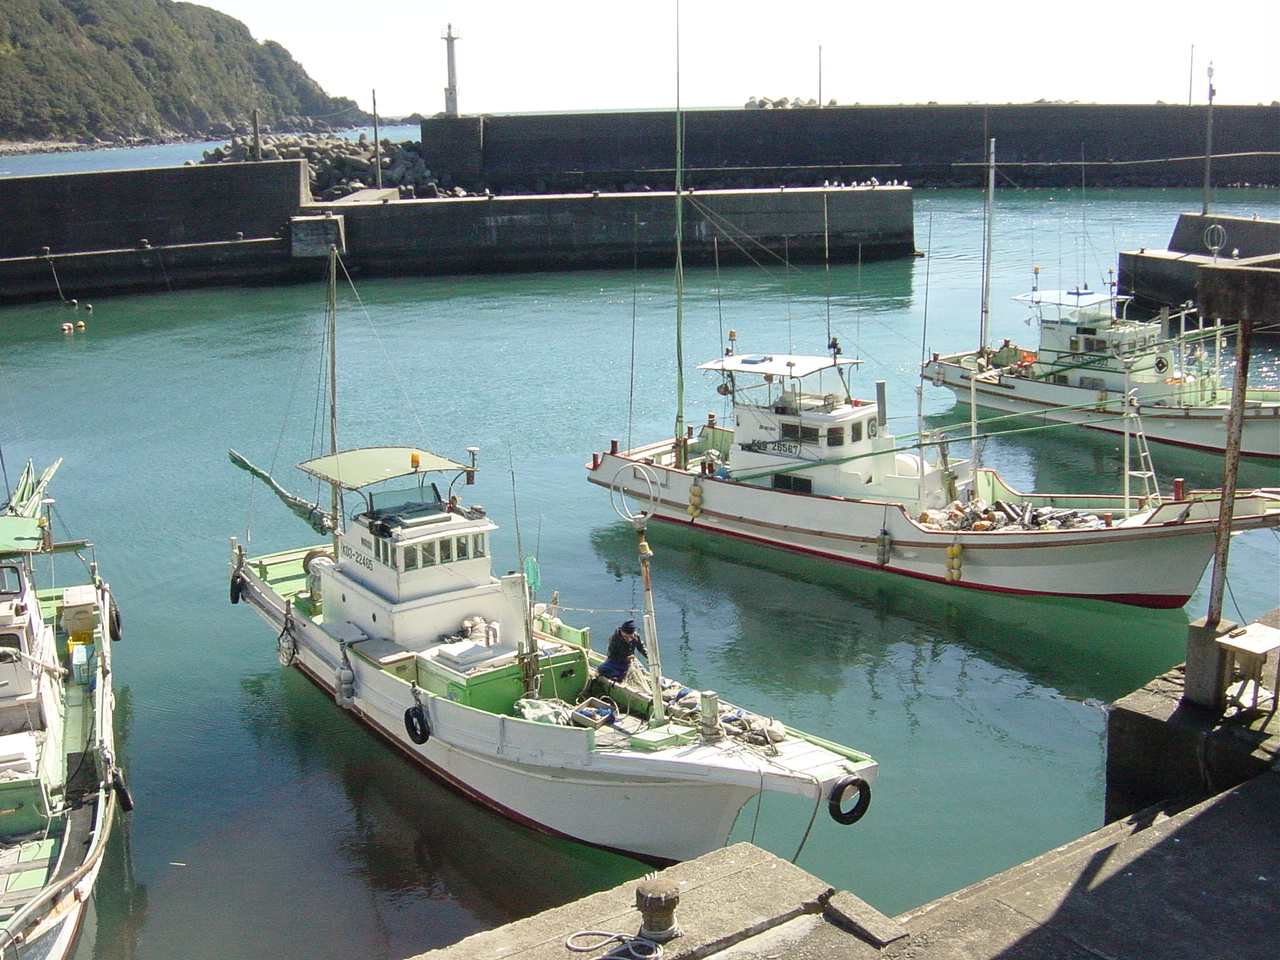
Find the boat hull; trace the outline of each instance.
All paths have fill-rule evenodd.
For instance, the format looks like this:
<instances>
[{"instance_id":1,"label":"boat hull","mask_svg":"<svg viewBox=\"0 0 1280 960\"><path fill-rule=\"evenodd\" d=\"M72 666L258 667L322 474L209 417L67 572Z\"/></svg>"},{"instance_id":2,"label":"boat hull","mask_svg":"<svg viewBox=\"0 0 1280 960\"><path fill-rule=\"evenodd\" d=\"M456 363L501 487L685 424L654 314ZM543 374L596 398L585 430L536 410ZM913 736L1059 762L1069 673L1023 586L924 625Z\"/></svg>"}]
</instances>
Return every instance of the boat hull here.
<instances>
[{"instance_id":1,"label":"boat hull","mask_svg":"<svg viewBox=\"0 0 1280 960\"><path fill-rule=\"evenodd\" d=\"M993 371L978 377L971 387L978 406L1004 413L1031 416L1046 422L1077 425L1117 435L1124 435L1123 392L1114 390L1094 390L1019 376L1001 371ZM1185 448L1217 453L1224 452L1226 406L1139 403L1137 410L1146 439ZM1242 411L1241 456L1269 460L1280 460L1280 394L1275 402L1248 401ZM931 360L925 366L923 376L935 385L950 388L961 403L970 402L971 368L959 362L971 354L960 354Z\"/></svg>"},{"instance_id":2,"label":"boat hull","mask_svg":"<svg viewBox=\"0 0 1280 960\"><path fill-rule=\"evenodd\" d=\"M700 780L695 745L677 763L603 755L590 750L589 730L574 727L552 728L560 742L548 744L546 724L531 737L528 723L475 710L436 696L425 698L431 735L424 744L415 743L406 733L404 715L414 703L411 686L352 656L347 659L354 676L349 712L441 782L478 803L530 828L662 864L695 858L725 845L741 808L762 789L762 772L744 767L739 777L716 781ZM342 647L324 628L304 618L292 620L291 634L297 640L293 664L325 692L335 694ZM277 633L285 628L285 602L250 570L251 564L242 571L242 596Z\"/></svg>"},{"instance_id":3,"label":"boat hull","mask_svg":"<svg viewBox=\"0 0 1280 960\"><path fill-rule=\"evenodd\" d=\"M626 453L601 455L589 468L590 481L623 492L657 519L716 536L735 538L909 577L952 584L956 587L1016 594L1095 599L1152 608L1183 607L1197 587L1214 552L1216 523L1208 519L1106 528L992 532L931 530L914 521L898 503L777 490L662 465L669 461L669 442ZM1255 517L1238 522L1235 529L1275 525L1275 517ZM1058 507L1085 506L1086 498L1059 496L1051 500ZM691 488L698 487L696 508L691 505Z\"/></svg>"}]
</instances>

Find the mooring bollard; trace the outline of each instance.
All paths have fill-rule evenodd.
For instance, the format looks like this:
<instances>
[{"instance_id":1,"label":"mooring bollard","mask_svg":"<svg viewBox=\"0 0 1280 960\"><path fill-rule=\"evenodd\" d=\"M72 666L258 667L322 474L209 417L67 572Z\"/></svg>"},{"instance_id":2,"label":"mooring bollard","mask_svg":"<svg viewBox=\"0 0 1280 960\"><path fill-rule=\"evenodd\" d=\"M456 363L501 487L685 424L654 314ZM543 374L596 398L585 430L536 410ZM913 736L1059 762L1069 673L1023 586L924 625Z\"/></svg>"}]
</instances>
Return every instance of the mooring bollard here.
<instances>
[{"instance_id":1,"label":"mooring bollard","mask_svg":"<svg viewBox=\"0 0 1280 960\"><path fill-rule=\"evenodd\" d=\"M638 885L636 892L636 905L642 916L639 936L656 943L663 943L682 935L674 914L679 902L679 885L673 881L653 877L647 878Z\"/></svg>"}]
</instances>

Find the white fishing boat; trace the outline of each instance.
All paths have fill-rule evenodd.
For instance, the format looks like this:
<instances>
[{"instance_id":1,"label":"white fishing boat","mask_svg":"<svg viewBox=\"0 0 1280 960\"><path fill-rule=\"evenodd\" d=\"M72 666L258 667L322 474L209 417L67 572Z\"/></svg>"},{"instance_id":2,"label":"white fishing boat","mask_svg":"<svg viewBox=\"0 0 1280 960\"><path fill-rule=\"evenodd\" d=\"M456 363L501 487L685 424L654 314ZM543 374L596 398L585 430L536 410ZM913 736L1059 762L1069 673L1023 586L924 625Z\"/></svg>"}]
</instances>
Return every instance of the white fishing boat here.
<instances>
[{"instance_id":1,"label":"white fishing boat","mask_svg":"<svg viewBox=\"0 0 1280 960\"><path fill-rule=\"evenodd\" d=\"M95 561L88 560L79 577L70 574L71 562L92 555L92 545L83 541L54 542L45 492L60 460L37 477L29 461L0 515L0 882L0 957L64 958L70 954L96 881L116 810L132 810L132 802L114 752L111 642L120 636L120 618L108 585L99 577Z\"/></svg>"},{"instance_id":2,"label":"white fishing boat","mask_svg":"<svg viewBox=\"0 0 1280 960\"><path fill-rule=\"evenodd\" d=\"M853 397L845 373L855 361L842 358L834 340L830 355L736 354L732 332L727 355L699 366L723 376L718 392L731 399L733 422L729 426L713 417L679 436L622 452L615 442L588 465L590 481L651 506L651 517L716 536L732 537L957 587L1020 594L1089 598L1156 608L1182 607L1191 596L1214 553L1216 524L1224 501L1217 492L1192 493L1170 499L1159 493L1150 468L1130 471L1143 480L1142 493L1108 496L1018 492L994 470L947 458L944 446L932 461L914 439L902 442L889 433L882 383L874 400ZM1280 498L1254 490L1234 497L1233 531L1280 525Z\"/></svg>"},{"instance_id":3,"label":"white fishing boat","mask_svg":"<svg viewBox=\"0 0 1280 960\"><path fill-rule=\"evenodd\" d=\"M662 677L651 600L644 618L651 671L633 668L617 681L599 673L605 657L591 649L589 631L562 622L556 607L532 602L525 571L493 576L491 540L498 527L482 508L465 505L455 491L476 475L475 449L466 465L411 446L340 450L298 465L334 492L336 509L325 510L272 485L290 507L333 536L329 542L251 558L232 540L231 599L252 605L277 636L281 664L293 664L341 705L436 777L483 805L536 829L659 862L691 859L725 844L742 806L765 790L794 795L826 806L837 821L851 824L866 811L877 764L863 753L795 730ZM347 515L337 494L358 494L359 505ZM647 586L648 548L640 527L639 548ZM233 453L238 464L264 477L263 473ZM443 492L433 478L453 476Z\"/></svg>"},{"instance_id":4,"label":"white fishing boat","mask_svg":"<svg viewBox=\"0 0 1280 960\"><path fill-rule=\"evenodd\" d=\"M1073 424L1123 435L1127 396L1148 440L1222 454L1226 441L1225 423L1233 386L1221 382L1217 367L1226 328L1187 329L1187 313L1146 321L1126 318L1130 298L1085 289L1032 291L1014 299L1029 306L1040 336L1034 349L1005 340L999 347L932 356L923 366L922 376L936 386L950 388L960 401L1008 414L1027 415L1048 423ZM1280 389L1248 388L1242 408L1241 456L1280 460Z\"/></svg>"}]
</instances>

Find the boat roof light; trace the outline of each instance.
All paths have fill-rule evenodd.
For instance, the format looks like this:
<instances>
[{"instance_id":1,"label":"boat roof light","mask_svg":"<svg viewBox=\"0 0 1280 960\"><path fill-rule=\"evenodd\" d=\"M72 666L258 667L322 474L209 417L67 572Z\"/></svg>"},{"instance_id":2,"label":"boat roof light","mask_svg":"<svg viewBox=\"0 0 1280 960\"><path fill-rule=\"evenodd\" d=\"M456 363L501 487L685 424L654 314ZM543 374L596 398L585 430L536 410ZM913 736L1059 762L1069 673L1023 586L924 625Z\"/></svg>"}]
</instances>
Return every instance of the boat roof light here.
<instances>
[{"instance_id":1,"label":"boat roof light","mask_svg":"<svg viewBox=\"0 0 1280 960\"><path fill-rule=\"evenodd\" d=\"M346 490L358 490L379 482L431 472L465 471L468 467L419 448L398 446L362 448L344 451L306 461L297 465L299 469L326 482L334 484Z\"/></svg>"},{"instance_id":2,"label":"boat roof light","mask_svg":"<svg viewBox=\"0 0 1280 960\"><path fill-rule=\"evenodd\" d=\"M822 371L862 363L858 360L825 356L811 356L772 354L768 355L735 355L727 356L699 365L698 369L715 370L723 372L746 373L761 375L803 377Z\"/></svg>"}]
</instances>

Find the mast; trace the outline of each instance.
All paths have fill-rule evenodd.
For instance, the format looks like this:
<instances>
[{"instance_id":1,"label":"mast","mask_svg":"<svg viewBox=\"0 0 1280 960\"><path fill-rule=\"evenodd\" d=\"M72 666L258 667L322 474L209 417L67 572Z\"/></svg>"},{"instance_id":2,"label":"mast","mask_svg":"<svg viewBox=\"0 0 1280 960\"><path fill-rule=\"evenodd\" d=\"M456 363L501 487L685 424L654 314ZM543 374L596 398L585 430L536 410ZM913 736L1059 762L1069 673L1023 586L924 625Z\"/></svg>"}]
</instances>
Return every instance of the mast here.
<instances>
[{"instance_id":1,"label":"mast","mask_svg":"<svg viewBox=\"0 0 1280 960\"><path fill-rule=\"evenodd\" d=\"M679 7L677 2L676 11L676 106L675 229L676 357L676 381L677 403L674 434L674 449L677 469L684 470L688 463L688 450L685 435L684 400L683 339L683 288L684 284L682 251L683 235L683 176L684 154L684 122L680 99L680 52Z\"/></svg>"},{"instance_id":2,"label":"mast","mask_svg":"<svg viewBox=\"0 0 1280 960\"><path fill-rule=\"evenodd\" d=\"M970 377L970 432L972 448L971 469L976 470L980 465L980 443L978 435L978 422L976 388L976 380L987 360L987 356L992 254L993 212L995 181L995 138L988 140L987 163L988 173L984 211L983 264L979 335L979 347L973 372Z\"/></svg>"},{"instance_id":3,"label":"mast","mask_svg":"<svg viewBox=\"0 0 1280 960\"><path fill-rule=\"evenodd\" d=\"M331 244L329 252L328 275L328 300L327 323L329 381L328 385L329 397L329 427L330 455L336 455L338 451L336 395L337 378L336 373L336 327L337 305L336 295L337 283L337 247ZM335 557L339 556L338 538L343 526L341 508L341 494L338 484L331 482L331 509L334 520L334 545Z\"/></svg>"}]
</instances>

